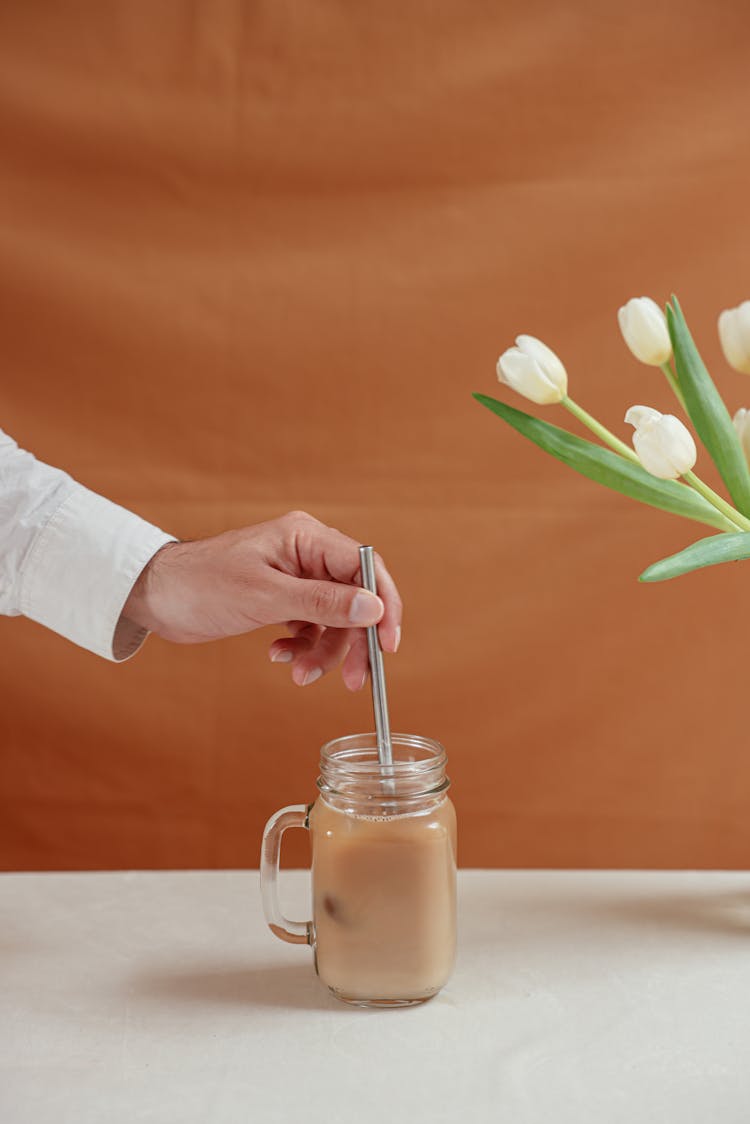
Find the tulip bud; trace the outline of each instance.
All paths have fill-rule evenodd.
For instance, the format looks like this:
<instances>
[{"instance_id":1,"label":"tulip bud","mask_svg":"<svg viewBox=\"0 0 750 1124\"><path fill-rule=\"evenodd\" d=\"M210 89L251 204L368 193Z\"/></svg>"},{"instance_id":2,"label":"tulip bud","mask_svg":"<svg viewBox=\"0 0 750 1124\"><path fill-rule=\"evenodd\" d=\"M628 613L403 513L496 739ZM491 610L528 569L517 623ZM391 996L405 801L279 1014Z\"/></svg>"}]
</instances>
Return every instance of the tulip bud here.
<instances>
[{"instance_id":1,"label":"tulip bud","mask_svg":"<svg viewBox=\"0 0 750 1124\"><path fill-rule=\"evenodd\" d=\"M682 422L672 415L665 415L649 407L636 405L630 408L625 415L625 421L635 427L633 442L636 452L643 467L654 476L664 479L677 479L692 469L697 459L696 445L691 434Z\"/></svg>"},{"instance_id":2,"label":"tulip bud","mask_svg":"<svg viewBox=\"0 0 750 1124\"><path fill-rule=\"evenodd\" d=\"M750 374L750 301L744 301L738 307L722 311L718 320L718 328L721 346L725 356L730 366L743 373Z\"/></svg>"},{"instance_id":3,"label":"tulip bud","mask_svg":"<svg viewBox=\"0 0 750 1124\"><path fill-rule=\"evenodd\" d=\"M567 393L567 373L558 356L540 340L528 335L519 335L516 340L516 347L505 350L496 363L498 380L537 404L559 403Z\"/></svg>"},{"instance_id":4,"label":"tulip bud","mask_svg":"<svg viewBox=\"0 0 750 1124\"><path fill-rule=\"evenodd\" d=\"M750 464L750 410L742 408L738 409L733 418L733 423L743 449L746 458Z\"/></svg>"},{"instance_id":5,"label":"tulip bud","mask_svg":"<svg viewBox=\"0 0 750 1124\"><path fill-rule=\"evenodd\" d=\"M640 297L631 299L618 310L618 320L621 332L628 347L636 358L647 365L660 366L667 362L673 353L665 316L661 308L649 297Z\"/></svg>"}]
</instances>

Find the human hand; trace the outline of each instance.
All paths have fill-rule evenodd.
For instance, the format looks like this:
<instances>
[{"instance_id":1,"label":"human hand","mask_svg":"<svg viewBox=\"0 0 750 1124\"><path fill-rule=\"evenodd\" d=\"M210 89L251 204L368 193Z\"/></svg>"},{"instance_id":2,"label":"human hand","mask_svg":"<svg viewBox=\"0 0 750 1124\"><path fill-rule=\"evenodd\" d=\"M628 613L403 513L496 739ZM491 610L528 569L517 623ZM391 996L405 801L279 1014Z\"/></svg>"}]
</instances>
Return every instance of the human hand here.
<instances>
[{"instance_id":1,"label":"human hand","mask_svg":"<svg viewBox=\"0 0 750 1124\"><path fill-rule=\"evenodd\" d=\"M367 680L368 660L365 627L377 623L382 649L395 653L399 644L402 607L398 592L380 557L376 555L378 598L360 587L358 543L304 512L291 512L277 519L196 541L169 543L157 552L139 577L123 609L123 616L166 639L178 643L198 643L251 631L266 625L285 624L291 635L274 640L268 651L272 662L290 662L293 681L303 687L341 663L343 681L350 690L359 690Z\"/></svg>"}]
</instances>

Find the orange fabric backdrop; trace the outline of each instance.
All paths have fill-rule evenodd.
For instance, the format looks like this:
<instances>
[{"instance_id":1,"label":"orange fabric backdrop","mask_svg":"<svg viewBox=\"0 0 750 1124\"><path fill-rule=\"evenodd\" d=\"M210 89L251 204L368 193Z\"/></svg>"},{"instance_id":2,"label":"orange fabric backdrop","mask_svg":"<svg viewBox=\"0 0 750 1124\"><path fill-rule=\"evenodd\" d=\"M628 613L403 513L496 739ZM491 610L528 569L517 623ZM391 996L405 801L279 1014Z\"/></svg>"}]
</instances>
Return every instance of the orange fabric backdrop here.
<instances>
[{"instance_id":1,"label":"orange fabric backdrop","mask_svg":"<svg viewBox=\"0 0 750 1124\"><path fill-rule=\"evenodd\" d=\"M677 293L731 408L750 404L750 384L720 361L715 314L750 294L747 212L748 151L747 8L744 3L479 2L349 4L344 0L60 3L8 0L0 9L0 320L4 370L0 425L38 455L181 537L197 537L302 507L383 551L406 601L402 653L387 660L394 727L440 738L449 750L464 865L746 866L750 857L750 775L745 730L747 566L718 568L659 587L636 584L643 566L699 537L702 530L594 487L533 449L472 401L470 391L495 392L494 359L519 330L540 335L565 358L574 397L624 435L623 411L635 401L670 407L664 379L630 360L616 331L615 308L631 295ZM318 747L325 739L371 726L367 695L349 696L334 677L302 691L265 654L272 632L186 649L152 638L132 663L114 667L19 618L0 620L0 860L4 868L256 866L262 822L281 804L313 799ZM304 842L289 842L288 861L304 861Z\"/></svg>"}]
</instances>

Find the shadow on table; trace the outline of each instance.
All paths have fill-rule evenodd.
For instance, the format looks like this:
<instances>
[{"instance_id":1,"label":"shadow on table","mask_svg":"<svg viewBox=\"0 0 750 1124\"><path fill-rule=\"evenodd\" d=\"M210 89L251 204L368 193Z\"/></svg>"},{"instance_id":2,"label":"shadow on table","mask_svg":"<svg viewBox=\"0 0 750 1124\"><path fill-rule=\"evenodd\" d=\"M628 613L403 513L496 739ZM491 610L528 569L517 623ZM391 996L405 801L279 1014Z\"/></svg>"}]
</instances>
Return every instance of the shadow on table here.
<instances>
[{"instance_id":1,"label":"shadow on table","mask_svg":"<svg viewBox=\"0 0 750 1124\"><path fill-rule=\"evenodd\" d=\"M675 930L685 934L707 934L745 941L750 948L750 876L747 889L683 890L673 887L663 890L656 884L652 890L623 882L619 892L592 881L584 887L565 882L565 875L556 885L540 886L535 892L525 885L517 893L512 885L491 893L481 893L481 905L475 896L471 903L473 909L482 919L481 929L468 925L463 943L469 947L486 945L488 933L494 932L499 943L517 925L528 939L528 933L538 932L540 940L548 940L550 933L562 934L566 928L580 929L582 923L589 923L598 930L631 928L644 929L654 928Z\"/></svg>"},{"instance_id":2,"label":"shadow on table","mask_svg":"<svg viewBox=\"0 0 750 1124\"><path fill-rule=\"evenodd\" d=\"M170 1001L195 1006L214 1006L228 1004L245 1007L282 1008L293 1010L324 1010L341 1009L341 1005L326 990L314 974L312 964L257 966L223 963L199 965L189 968L156 970L141 974L128 980L128 995L147 1000Z\"/></svg>"},{"instance_id":3,"label":"shadow on table","mask_svg":"<svg viewBox=\"0 0 750 1124\"><path fill-rule=\"evenodd\" d=\"M750 944L750 891L742 893L724 891L715 893L669 894L660 897L649 895L615 897L595 903L582 903L581 910L591 913L598 919L605 922L609 919L619 925L629 923L640 927L649 926L665 927L687 932L699 932L742 939Z\"/></svg>"}]
</instances>

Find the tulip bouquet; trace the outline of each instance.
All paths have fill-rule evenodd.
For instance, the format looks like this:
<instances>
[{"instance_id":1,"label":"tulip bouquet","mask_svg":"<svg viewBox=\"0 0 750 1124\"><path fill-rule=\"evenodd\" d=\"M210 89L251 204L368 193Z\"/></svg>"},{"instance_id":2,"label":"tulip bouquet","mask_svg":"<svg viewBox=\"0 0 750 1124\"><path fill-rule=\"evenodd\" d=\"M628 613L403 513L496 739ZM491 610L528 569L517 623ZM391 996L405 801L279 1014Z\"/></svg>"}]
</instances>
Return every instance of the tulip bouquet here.
<instances>
[{"instance_id":1,"label":"tulip bouquet","mask_svg":"<svg viewBox=\"0 0 750 1124\"><path fill-rule=\"evenodd\" d=\"M559 357L536 337L521 335L498 359L497 372L500 381L539 405L559 403L599 439L591 442L481 393L474 397L533 443L585 476L638 501L709 526L719 532L695 542L679 553L652 564L640 576L640 581L657 582L721 562L750 558L750 410L739 409L732 419L695 346L676 297L663 310L648 297L630 299L617 313L625 344L640 362L662 369L681 409L718 469L732 502L717 493L693 471L697 458L696 443L688 427L677 417L640 404L629 407L623 420L634 427L633 449L568 397L567 373ZM731 367L750 374L750 300L725 312L719 317L719 342Z\"/></svg>"}]
</instances>

